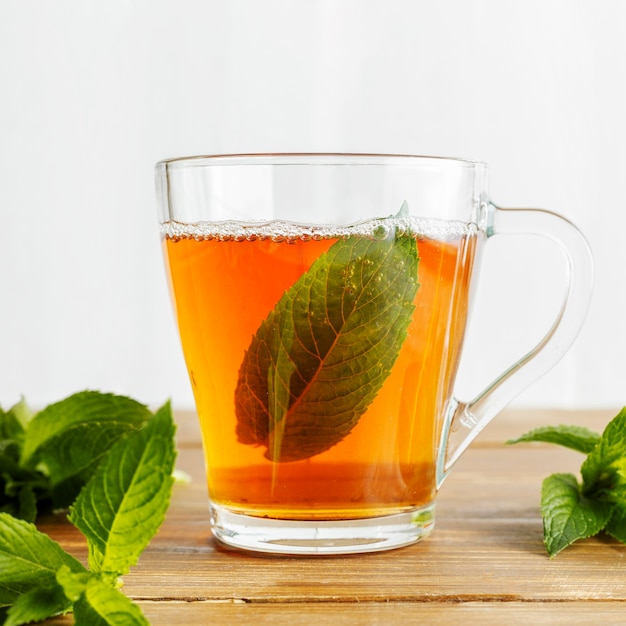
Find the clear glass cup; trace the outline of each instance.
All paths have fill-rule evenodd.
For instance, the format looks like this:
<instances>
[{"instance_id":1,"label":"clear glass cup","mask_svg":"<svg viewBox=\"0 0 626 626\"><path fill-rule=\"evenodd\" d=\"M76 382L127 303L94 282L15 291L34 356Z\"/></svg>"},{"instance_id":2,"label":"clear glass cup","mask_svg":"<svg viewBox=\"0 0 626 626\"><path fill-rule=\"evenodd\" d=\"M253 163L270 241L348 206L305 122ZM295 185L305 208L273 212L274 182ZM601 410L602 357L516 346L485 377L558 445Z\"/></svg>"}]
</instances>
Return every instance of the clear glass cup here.
<instances>
[{"instance_id":1,"label":"clear glass cup","mask_svg":"<svg viewBox=\"0 0 626 626\"><path fill-rule=\"evenodd\" d=\"M516 395L555 364L572 343L584 320L592 286L592 257L580 231L563 217L541 210L497 208L488 197L485 164L456 159L409 156L345 154L262 154L189 157L159 162L156 172L162 239L176 317L202 431L213 533L220 542L240 549L287 554L332 554L376 551L407 545L428 535L434 527L434 497L453 464L482 428ZM482 248L489 239L513 233L541 234L553 240L565 256L567 288L559 314L541 342L476 397L466 401L455 396L455 379Z\"/></svg>"}]
</instances>

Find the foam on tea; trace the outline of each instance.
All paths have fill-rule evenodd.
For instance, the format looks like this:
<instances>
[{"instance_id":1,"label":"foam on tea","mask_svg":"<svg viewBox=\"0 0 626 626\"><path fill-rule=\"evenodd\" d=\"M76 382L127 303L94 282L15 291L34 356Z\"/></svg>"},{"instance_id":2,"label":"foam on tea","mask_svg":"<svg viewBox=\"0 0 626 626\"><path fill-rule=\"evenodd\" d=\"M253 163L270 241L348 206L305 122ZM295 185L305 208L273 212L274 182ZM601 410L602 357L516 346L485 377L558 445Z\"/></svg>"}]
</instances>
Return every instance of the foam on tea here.
<instances>
[{"instance_id":1,"label":"foam on tea","mask_svg":"<svg viewBox=\"0 0 626 626\"><path fill-rule=\"evenodd\" d=\"M410 233L418 237L430 237L444 241L456 239L461 236L474 234L478 231L476 225L462 222L410 217L389 217L389 218L369 220L349 226L321 225L305 225L283 221L273 221L260 224L244 223L237 221L213 222L203 222L188 224L171 221L161 224L161 233L164 237L175 240L183 238L203 239L225 241L252 241L260 239L264 240L268 239L277 243L300 240L305 241L354 236L374 238L383 238L388 236L390 232Z\"/></svg>"}]
</instances>

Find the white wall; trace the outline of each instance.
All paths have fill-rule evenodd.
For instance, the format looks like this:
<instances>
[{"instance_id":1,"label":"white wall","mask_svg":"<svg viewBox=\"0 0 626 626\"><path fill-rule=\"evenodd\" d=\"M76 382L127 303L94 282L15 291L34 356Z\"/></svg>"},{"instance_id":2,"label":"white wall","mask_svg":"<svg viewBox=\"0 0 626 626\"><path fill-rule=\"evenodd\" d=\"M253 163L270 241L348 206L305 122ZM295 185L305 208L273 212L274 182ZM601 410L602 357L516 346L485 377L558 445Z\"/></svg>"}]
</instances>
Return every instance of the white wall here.
<instances>
[{"instance_id":1,"label":"white wall","mask_svg":"<svg viewBox=\"0 0 626 626\"><path fill-rule=\"evenodd\" d=\"M35 406L57 400L79 389L92 388L129 394L152 405L171 397L178 408L192 404L163 274L153 189L153 164L161 158L202 153L282 151L370 151L461 156L489 162L493 200L500 205L546 207L566 215L584 230L595 253L597 280L588 320L572 351L551 373L516 399L516 405L544 406L619 407L626 403L624 356L626 352L623 233L626 227L626 123L626 3L619 0L427 0L106 0L0 0L0 214L3 220L0 253L0 404L6 408L23 394ZM559 272L543 271L537 256L555 257L544 245L516 242L494 246L486 258L463 383L472 392L533 345L554 311Z\"/></svg>"}]
</instances>

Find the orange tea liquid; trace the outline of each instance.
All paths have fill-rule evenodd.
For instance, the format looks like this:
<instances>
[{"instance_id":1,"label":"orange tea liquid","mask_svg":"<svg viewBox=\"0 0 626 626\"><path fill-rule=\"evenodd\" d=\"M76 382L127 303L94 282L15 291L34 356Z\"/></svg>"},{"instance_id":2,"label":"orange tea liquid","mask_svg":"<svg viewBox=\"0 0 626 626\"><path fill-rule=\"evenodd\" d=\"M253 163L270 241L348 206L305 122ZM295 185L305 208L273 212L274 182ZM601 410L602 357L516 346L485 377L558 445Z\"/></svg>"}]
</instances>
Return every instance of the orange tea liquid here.
<instances>
[{"instance_id":1,"label":"orange tea liquid","mask_svg":"<svg viewBox=\"0 0 626 626\"><path fill-rule=\"evenodd\" d=\"M238 442L234 394L243 357L260 325L283 295L339 238L326 236L320 240L307 236L285 240L281 237L232 237L224 234L165 236L165 250L180 335L202 429L210 501L233 512L278 519L341 520L400 513L432 502L435 489L435 456L440 433L440 419L455 374L467 316L469 284L477 235L460 224L455 237L447 233L444 241L424 234L417 235L418 287L412 319L395 364L375 398L348 436L326 451L301 461L273 462L264 457L265 448Z\"/></svg>"}]
</instances>

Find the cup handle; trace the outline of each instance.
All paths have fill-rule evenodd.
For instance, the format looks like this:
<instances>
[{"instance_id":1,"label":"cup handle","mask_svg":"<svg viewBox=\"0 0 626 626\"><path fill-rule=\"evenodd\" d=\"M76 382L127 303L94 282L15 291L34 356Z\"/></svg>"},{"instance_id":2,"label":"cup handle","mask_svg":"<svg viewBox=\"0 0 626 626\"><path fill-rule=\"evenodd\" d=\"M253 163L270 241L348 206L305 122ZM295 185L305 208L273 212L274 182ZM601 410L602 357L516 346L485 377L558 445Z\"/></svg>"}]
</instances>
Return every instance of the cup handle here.
<instances>
[{"instance_id":1,"label":"cup handle","mask_svg":"<svg viewBox=\"0 0 626 626\"><path fill-rule=\"evenodd\" d=\"M553 324L541 341L528 353L508 369L471 401L465 402L453 397L447 402L437 460L437 489L441 485L451 468L468 446L482 430L510 401L554 366L567 351L575 339L585 319L590 299L593 280L593 260L588 243L578 228L565 218L549 211L534 209L502 209L489 202L484 202L481 209L481 224L487 237L515 234L543 235L555 242L563 254L566 262L567 286L560 309Z\"/></svg>"}]
</instances>

